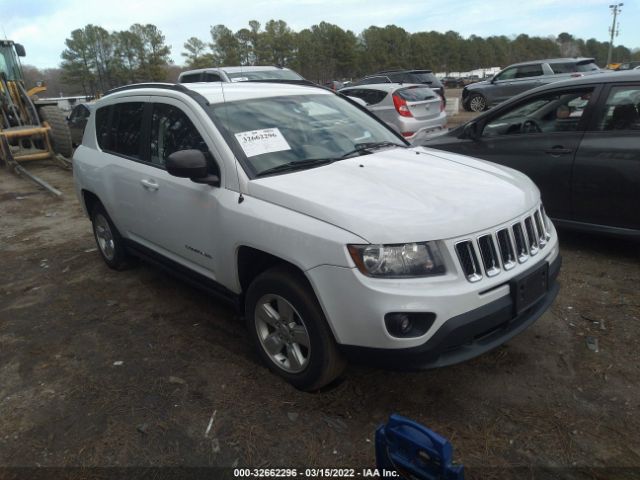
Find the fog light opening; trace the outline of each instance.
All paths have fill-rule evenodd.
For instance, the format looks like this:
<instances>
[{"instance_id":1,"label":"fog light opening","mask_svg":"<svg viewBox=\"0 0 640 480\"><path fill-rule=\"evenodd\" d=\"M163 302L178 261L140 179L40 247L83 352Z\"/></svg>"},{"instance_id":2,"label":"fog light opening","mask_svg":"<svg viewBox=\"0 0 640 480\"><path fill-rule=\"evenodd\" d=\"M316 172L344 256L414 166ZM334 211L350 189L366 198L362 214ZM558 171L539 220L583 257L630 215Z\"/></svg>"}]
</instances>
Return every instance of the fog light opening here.
<instances>
[{"instance_id":1,"label":"fog light opening","mask_svg":"<svg viewBox=\"0 0 640 480\"><path fill-rule=\"evenodd\" d=\"M417 337L423 335L431 326L435 319L435 314L429 312L425 313L416 313L394 312L385 315L385 323L388 333L395 337Z\"/></svg>"}]
</instances>

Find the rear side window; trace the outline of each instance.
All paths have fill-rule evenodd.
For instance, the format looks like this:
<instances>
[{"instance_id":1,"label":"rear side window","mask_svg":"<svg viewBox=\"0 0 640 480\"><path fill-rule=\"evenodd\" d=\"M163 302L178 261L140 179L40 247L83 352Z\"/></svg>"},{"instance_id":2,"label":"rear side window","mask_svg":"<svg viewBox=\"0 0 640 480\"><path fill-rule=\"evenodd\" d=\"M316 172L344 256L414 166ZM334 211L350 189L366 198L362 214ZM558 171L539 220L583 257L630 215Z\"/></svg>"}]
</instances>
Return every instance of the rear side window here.
<instances>
[{"instance_id":1,"label":"rear side window","mask_svg":"<svg viewBox=\"0 0 640 480\"><path fill-rule=\"evenodd\" d=\"M385 76L376 76L374 77L369 77L362 80L363 85L364 84L373 84L390 83L389 77Z\"/></svg>"},{"instance_id":2,"label":"rear side window","mask_svg":"<svg viewBox=\"0 0 640 480\"><path fill-rule=\"evenodd\" d=\"M128 102L126 103L120 103L112 106L113 111L112 115L109 144L108 149L113 152L137 159L140 159L140 144L143 114L144 108L144 103L140 102Z\"/></svg>"},{"instance_id":3,"label":"rear side window","mask_svg":"<svg viewBox=\"0 0 640 480\"><path fill-rule=\"evenodd\" d=\"M101 150L108 150L108 142L109 138L108 133L108 128L109 114L111 107L107 106L108 107L103 107L96 110L95 121L97 142Z\"/></svg>"},{"instance_id":4,"label":"rear side window","mask_svg":"<svg viewBox=\"0 0 640 480\"><path fill-rule=\"evenodd\" d=\"M517 72L515 78L525 78L539 76L543 75L542 65L538 64L533 65L528 65L517 67Z\"/></svg>"},{"instance_id":5,"label":"rear side window","mask_svg":"<svg viewBox=\"0 0 640 480\"><path fill-rule=\"evenodd\" d=\"M197 73L193 74L188 74L181 77L180 82L181 83L191 83L200 82L201 80L201 75L200 73Z\"/></svg>"},{"instance_id":6,"label":"rear side window","mask_svg":"<svg viewBox=\"0 0 640 480\"><path fill-rule=\"evenodd\" d=\"M600 118L598 119L597 130L606 131L632 130L636 131L640 130L640 115L639 111L640 103L640 86L637 85L633 86L622 86L612 87L609 93L604 110Z\"/></svg>"},{"instance_id":7,"label":"rear side window","mask_svg":"<svg viewBox=\"0 0 640 480\"><path fill-rule=\"evenodd\" d=\"M207 72L205 75L204 81L207 82L220 82L221 80L219 75L214 73Z\"/></svg>"},{"instance_id":8,"label":"rear side window","mask_svg":"<svg viewBox=\"0 0 640 480\"><path fill-rule=\"evenodd\" d=\"M387 96L387 92L378 90L370 89L357 89L344 92L347 96L355 97L359 98L363 100L369 105L374 105L379 103Z\"/></svg>"},{"instance_id":9,"label":"rear side window","mask_svg":"<svg viewBox=\"0 0 640 480\"><path fill-rule=\"evenodd\" d=\"M599 70L598 66L594 62L580 63L580 64L573 62L569 62L565 63L559 63L549 64L555 74L561 74L583 72L594 71Z\"/></svg>"},{"instance_id":10,"label":"rear side window","mask_svg":"<svg viewBox=\"0 0 640 480\"><path fill-rule=\"evenodd\" d=\"M416 102L428 100L435 98L435 96L432 90L428 88L422 87L411 87L402 89L396 91L396 94L406 101L411 102Z\"/></svg>"}]
</instances>

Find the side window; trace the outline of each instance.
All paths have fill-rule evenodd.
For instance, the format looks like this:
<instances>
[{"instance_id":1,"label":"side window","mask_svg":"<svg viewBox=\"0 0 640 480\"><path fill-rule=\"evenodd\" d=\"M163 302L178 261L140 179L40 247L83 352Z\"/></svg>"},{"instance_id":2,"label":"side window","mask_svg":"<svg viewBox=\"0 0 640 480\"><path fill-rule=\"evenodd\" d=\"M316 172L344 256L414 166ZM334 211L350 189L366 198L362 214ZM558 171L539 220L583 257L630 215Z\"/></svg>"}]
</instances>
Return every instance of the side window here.
<instances>
[{"instance_id":1,"label":"side window","mask_svg":"<svg viewBox=\"0 0 640 480\"><path fill-rule=\"evenodd\" d=\"M381 102L386 96L387 92L377 90L365 89L358 89L354 90L350 90L344 93L348 96L355 97L359 98L363 100L369 105L374 105Z\"/></svg>"},{"instance_id":2,"label":"side window","mask_svg":"<svg viewBox=\"0 0 640 480\"><path fill-rule=\"evenodd\" d=\"M509 68L505 70L499 74L495 77L496 81L509 80L515 78L517 71L516 67L512 67L514 68Z\"/></svg>"},{"instance_id":3,"label":"side window","mask_svg":"<svg viewBox=\"0 0 640 480\"><path fill-rule=\"evenodd\" d=\"M593 88L587 88L578 90L551 92L545 95L535 97L524 102L494 118L484 126L483 137L491 137L516 134L534 134L576 131L582 116L592 96Z\"/></svg>"},{"instance_id":4,"label":"side window","mask_svg":"<svg viewBox=\"0 0 640 480\"><path fill-rule=\"evenodd\" d=\"M550 66L554 74L561 74L572 73L577 72L577 67L576 63L550 63Z\"/></svg>"},{"instance_id":5,"label":"side window","mask_svg":"<svg viewBox=\"0 0 640 480\"><path fill-rule=\"evenodd\" d=\"M197 73L193 74L189 74L185 75L180 79L180 83L191 83L200 82L201 80L201 75L200 73Z\"/></svg>"},{"instance_id":6,"label":"side window","mask_svg":"<svg viewBox=\"0 0 640 480\"><path fill-rule=\"evenodd\" d=\"M108 150L109 132L108 128L109 114L111 107L107 105L106 107L98 108L95 115L95 124L97 141L99 146L102 150Z\"/></svg>"},{"instance_id":7,"label":"side window","mask_svg":"<svg viewBox=\"0 0 640 480\"><path fill-rule=\"evenodd\" d=\"M610 91L600 118L597 121L596 129L601 131L624 130L640 130L640 117L639 113L640 101L640 85L635 86L613 87Z\"/></svg>"},{"instance_id":8,"label":"side window","mask_svg":"<svg viewBox=\"0 0 640 480\"><path fill-rule=\"evenodd\" d=\"M113 112L111 121L110 136L108 149L113 152L137 159L140 159L140 143L144 106L144 102L127 102L112 105Z\"/></svg>"},{"instance_id":9,"label":"side window","mask_svg":"<svg viewBox=\"0 0 640 480\"><path fill-rule=\"evenodd\" d=\"M534 65L529 65L517 67L517 72L515 78L519 79L520 78L526 78L538 76L544 75L543 74L542 66L539 63Z\"/></svg>"},{"instance_id":10,"label":"side window","mask_svg":"<svg viewBox=\"0 0 640 480\"><path fill-rule=\"evenodd\" d=\"M205 142L185 113L178 108L171 105L156 103L153 107L151 130L151 163L164 166L167 158L170 154L180 150L193 149L198 149L208 154L208 148Z\"/></svg>"},{"instance_id":11,"label":"side window","mask_svg":"<svg viewBox=\"0 0 640 480\"><path fill-rule=\"evenodd\" d=\"M384 76L374 76L376 77L371 77L364 79L366 80L365 84L375 84L386 83L390 83L388 77Z\"/></svg>"},{"instance_id":12,"label":"side window","mask_svg":"<svg viewBox=\"0 0 640 480\"><path fill-rule=\"evenodd\" d=\"M219 75L214 73L207 72L205 75L204 81L207 82L220 82L221 80Z\"/></svg>"}]
</instances>

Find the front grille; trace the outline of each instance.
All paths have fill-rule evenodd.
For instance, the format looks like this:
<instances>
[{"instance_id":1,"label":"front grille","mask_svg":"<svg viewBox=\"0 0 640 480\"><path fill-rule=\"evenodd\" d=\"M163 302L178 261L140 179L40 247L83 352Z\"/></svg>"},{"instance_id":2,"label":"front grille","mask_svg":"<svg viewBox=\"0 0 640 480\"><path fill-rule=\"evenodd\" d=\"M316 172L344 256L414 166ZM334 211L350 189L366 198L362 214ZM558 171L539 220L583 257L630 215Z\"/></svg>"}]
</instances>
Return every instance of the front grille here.
<instances>
[{"instance_id":1,"label":"front grille","mask_svg":"<svg viewBox=\"0 0 640 480\"><path fill-rule=\"evenodd\" d=\"M552 234L543 209L541 205L534 213L515 223L511 227L503 228L495 232L487 232L479 236L474 240L469 239L458 242L455 246L456 252L465 276L470 282L476 282L482 279L484 275L491 277L498 275L502 270L509 270L513 268L519 263L523 263L536 254L547 245Z\"/></svg>"}]
</instances>

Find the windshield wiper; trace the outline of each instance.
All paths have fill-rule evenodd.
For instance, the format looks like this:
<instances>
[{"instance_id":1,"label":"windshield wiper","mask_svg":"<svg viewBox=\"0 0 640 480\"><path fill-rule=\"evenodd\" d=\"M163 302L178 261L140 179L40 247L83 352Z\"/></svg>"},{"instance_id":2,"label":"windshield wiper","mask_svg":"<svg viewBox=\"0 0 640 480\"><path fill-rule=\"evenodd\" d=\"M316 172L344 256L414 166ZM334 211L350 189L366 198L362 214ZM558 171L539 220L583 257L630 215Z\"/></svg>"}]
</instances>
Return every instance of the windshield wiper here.
<instances>
[{"instance_id":1,"label":"windshield wiper","mask_svg":"<svg viewBox=\"0 0 640 480\"><path fill-rule=\"evenodd\" d=\"M274 173L278 173L282 172L291 171L301 170L312 167L317 166L325 165L333 162L336 159L328 159L310 159L298 161L294 161L278 165L267 169L260 172L256 175L258 177Z\"/></svg>"},{"instance_id":2,"label":"windshield wiper","mask_svg":"<svg viewBox=\"0 0 640 480\"><path fill-rule=\"evenodd\" d=\"M359 143L355 145L354 149L346 153L339 158L343 159L349 157L355 154L386 147L395 147L408 148L404 145L389 141L382 141L380 142L367 142Z\"/></svg>"}]
</instances>

